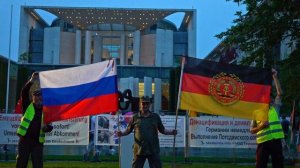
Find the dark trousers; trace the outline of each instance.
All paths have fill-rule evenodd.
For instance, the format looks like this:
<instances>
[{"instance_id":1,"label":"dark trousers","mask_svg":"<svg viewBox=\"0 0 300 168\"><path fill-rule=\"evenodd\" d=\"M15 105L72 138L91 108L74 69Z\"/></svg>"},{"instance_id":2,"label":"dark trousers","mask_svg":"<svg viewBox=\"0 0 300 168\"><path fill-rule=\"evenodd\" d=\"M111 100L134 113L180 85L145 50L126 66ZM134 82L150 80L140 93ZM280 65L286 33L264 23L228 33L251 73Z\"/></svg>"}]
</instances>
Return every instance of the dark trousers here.
<instances>
[{"instance_id":1,"label":"dark trousers","mask_svg":"<svg viewBox=\"0 0 300 168\"><path fill-rule=\"evenodd\" d=\"M276 140L272 140L264 142L260 144L258 144L256 152L256 168L267 168L267 165L269 158L270 155L272 159L272 168L283 168L283 162L284 160L282 150L282 146L281 139L274 139Z\"/></svg>"},{"instance_id":2,"label":"dark trousers","mask_svg":"<svg viewBox=\"0 0 300 168\"><path fill-rule=\"evenodd\" d=\"M43 144L42 144L38 142L32 142L32 140L28 140L24 139L25 140L20 141L18 145L18 152L16 168L27 168L28 161L30 156L31 156L32 164L33 168L43 168Z\"/></svg>"},{"instance_id":3,"label":"dark trousers","mask_svg":"<svg viewBox=\"0 0 300 168\"><path fill-rule=\"evenodd\" d=\"M133 159L132 168L143 168L144 164L146 160L147 158L148 160L148 161L150 168L162 168L161 159L160 161L160 156L158 154L155 154L151 155L135 155Z\"/></svg>"}]
</instances>

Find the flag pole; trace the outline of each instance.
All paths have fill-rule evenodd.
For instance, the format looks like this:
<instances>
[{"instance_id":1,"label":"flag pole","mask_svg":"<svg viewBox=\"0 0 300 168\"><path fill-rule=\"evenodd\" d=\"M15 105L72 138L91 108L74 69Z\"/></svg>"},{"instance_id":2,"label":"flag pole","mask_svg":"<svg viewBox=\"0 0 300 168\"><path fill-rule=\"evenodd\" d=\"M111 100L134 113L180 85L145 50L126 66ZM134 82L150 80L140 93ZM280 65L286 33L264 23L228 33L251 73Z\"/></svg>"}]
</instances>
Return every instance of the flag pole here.
<instances>
[{"instance_id":1,"label":"flag pole","mask_svg":"<svg viewBox=\"0 0 300 168\"><path fill-rule=\"evenodd\" d=\"M119 155L119 168L121 168L121 138L122 137L118 136L118 149L119 153L118 151ZM117 126L118 131L120 131L120 115L119 117L120 109L117 113L117 118L118 116L117 123L118 123Z\"/></svg>"},{"instance_id":2,"label":"flag pole","mask_svg":"<svg viewBox=\"0 0 300 168\"><path fill-rule=\"evenodd\" d=\"M290 140L290 144L293 144L294 142L294 131L295 127L294 129L295 114L295 100L293 100L293 107L290 118L291 131Z\"/></svg>"},{"instance_id":3,"label":"flag pole","mask_svg":"<svg viewBox=\"0 0 300 168\"><path fill-rule=\"evenodd\" d=\"M10 86L9 88L10 82L10 67L11 61L10 63L11 55L11 40L12 36L11 38L12 34L12 20L13 22L12 18L13 10L13 5L11 5L10 23L9 41L9 49L8 53L9 52L8 56L9 56L8 60L7 71L7 79L6 94L5 112L7 115L8 113L8 104L9 94Z\"/></svg>"},{"instance_id":4,"label":"flag pole","mask_svg":"<svg viewBox=\"0 0 300 168\"><path fill-rule=\"evenodd\" d=\"M182 82L182 77L185 61L185 57L182 57L181 64L181 68L180 79L178 93L177 103L176 112L175 127L175 131L177 128L178 112L178 111L180 103L181 88ZM176 154L175 147L176 139L176 135L174 135L173 144L173 167L175 167Z\"/></svg>"},{"instance_id":5,"label":"flag pole","mask_svg":"<svg viewBox=\"0 0 300 168\"><path fill-rule=\"evenodd\" d=\"M98 121L98 117L97 115L95 116L90 116L90 118L89 118L91 122L90 123L90 124L94 124L94 133L93 142L94 140L93 148L94 152L93 150L93 160L95 161L97 160L99 156L97 156L97 137L99 136L97 136L96 135L96 129L98 125L98 124L96 125L96 122L92 120L94 119L94 120ZM97 130L97 135L98 135L98 129ZM97 118L92 118L92 117L96 117ZM93 127L91 126L90 126L91 128Z\"/></svg>"}]
</instances>

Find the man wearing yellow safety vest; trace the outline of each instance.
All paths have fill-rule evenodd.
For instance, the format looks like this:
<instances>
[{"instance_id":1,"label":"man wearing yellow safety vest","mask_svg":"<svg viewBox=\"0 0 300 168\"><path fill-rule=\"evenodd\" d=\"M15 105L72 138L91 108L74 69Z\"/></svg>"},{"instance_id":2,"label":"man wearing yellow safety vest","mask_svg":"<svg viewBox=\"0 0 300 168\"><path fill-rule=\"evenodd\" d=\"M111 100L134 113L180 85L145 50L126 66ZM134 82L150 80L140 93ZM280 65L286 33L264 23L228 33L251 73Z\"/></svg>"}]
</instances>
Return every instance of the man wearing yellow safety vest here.
<instances>
[{"instance_id":1,"label":"man wearing yellow safety vest","mask_svg":"<svg viewBox=\"0 0 300 168\"><path fill-rule=\"evenodd\" d=\"M29 97L30 93L30 89L33 84L38 80L38 73L33 73L30 80L28 81L22 89L21 96L22 100L23 116L21 120L20 124L17 130L17 135L19 136L18 151L16 168L26 168L28 163L29 158L30 156L32 160L32 164L33 168L43 168L43 144L45 140L45 132L50 132L54 128L50 125L45 125L43 121L43 113L42 111L43 107L42 96L41 91L37 89L32 92L32 103Z\"/></svg>"},{"instance_id":2,"label":"man wearing yellow safety vest","mask_svg":"<svg viewBox=\"0 0 300 168\"><path fill-rule=\"evenodd\" d=\"M272 159L272 168L283 168L283 162L284 160L282 150L282 144L281 140L284 138L284 134L282 128L279 118L279 112L281 104L281 97L282 91L279 82L277 78L277 71L274 69L272 69L272 75L276 89L277 93L274 102L271 103L268 114L268 121L252 121L251 124L250 132L257 135L256 139L257 143L256 158L256 168L267 168L268 160L270 155Z\"/></svg>"}]
</instances>

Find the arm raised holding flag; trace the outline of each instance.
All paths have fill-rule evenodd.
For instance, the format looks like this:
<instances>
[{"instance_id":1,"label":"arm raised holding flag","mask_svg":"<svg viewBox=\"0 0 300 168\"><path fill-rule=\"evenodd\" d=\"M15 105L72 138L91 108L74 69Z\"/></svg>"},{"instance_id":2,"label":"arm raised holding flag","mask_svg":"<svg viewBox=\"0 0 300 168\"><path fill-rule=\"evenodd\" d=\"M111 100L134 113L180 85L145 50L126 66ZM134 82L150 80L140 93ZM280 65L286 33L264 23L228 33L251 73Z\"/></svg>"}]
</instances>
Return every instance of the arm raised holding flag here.
<instances>
[{"instance_id":1,"label":"arm raised holding flag","mask_svg":"<svg viewBox=\"0 0 300 168\"><path fill-rule=\"evenodd\" d=\"M252 134L256 134L257 147L256 154L256 168L267 167L269 155L271 155L273 168L275 165L279 168L283 168L283 161L284 161L281 141L284 137L284 135L280 121L279 116L279 112L281 104L281 98L282 92L279 81L277 77L277 71L274 69L272 69L272 75L277 94L270 104L270 107L268 113L268 121L257 121L253 120L251 123L250 131Z\"/></svg>"},{"instance_id":2,"label":"arm raised holding flag","mask_svg":"<svg viewBox=\"0 0 300 168\"><path fill-rule=\"evenodd\" d=\"M33 167L43 167L43 144L45 141L45 133L52 131L53 127L50 125L44 124L43 104L43 100L41 91L36 87L31 94L32 98L31 102L29 97L30 93L30 90L33 84L38 81L38 73L33 73L31 79L27 82L23 88L21 93L23 110L23 116L21 120L20 125L17 131L17 135L18 135L20 139L18 145L18 150L17 163L16 167L26 167L28 163L29 156L31 156Z\"/></svg>"}]
</instances>

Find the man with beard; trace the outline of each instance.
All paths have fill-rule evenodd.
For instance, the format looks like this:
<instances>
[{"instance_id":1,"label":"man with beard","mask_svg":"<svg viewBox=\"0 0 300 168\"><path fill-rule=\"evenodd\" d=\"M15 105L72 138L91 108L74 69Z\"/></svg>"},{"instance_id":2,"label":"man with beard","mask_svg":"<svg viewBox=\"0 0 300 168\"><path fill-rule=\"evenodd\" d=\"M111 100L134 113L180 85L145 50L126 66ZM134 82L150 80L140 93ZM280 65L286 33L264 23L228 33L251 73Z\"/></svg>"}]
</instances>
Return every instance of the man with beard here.
<instances>
[{"instance_id":1,"label":"man with beard","mask_svg":"<svg viewBox=\"0 0 300 168\"><path fill-rule=\"evenodd\" d=\"M134 115L131 120L124 132L118 131L117 134L119 136L126 136L134 130L134 141L133 150L134 156L132 164L132 168L143 168L146 158L148 161L150 168L162 168L162 164L160 158L160 148L159 144L158 131L165 135L176 135L178 130L167 130L164 126L159 115L150 111L151 99L148 97L142 97L140 100L140 112Z\"/></svg>"}]
</instances>

